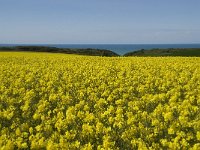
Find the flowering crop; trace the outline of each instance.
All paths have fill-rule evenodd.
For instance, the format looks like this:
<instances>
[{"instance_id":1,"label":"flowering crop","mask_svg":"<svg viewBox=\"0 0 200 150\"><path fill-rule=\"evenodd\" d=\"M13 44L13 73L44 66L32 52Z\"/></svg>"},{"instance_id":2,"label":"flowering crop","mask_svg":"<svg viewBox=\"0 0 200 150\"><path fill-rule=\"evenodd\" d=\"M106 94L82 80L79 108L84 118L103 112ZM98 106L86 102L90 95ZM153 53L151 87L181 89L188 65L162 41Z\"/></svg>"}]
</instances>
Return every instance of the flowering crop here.
<instances>
[{"instance_id":1,"label":"flowering crop","mask_svg":"<svg viewBox=\"0 0 200 150\"><path fill-rule=\"evenodd\" d=\"M139 149L200 149L200 58L194 57L140 57L124 58L126 57L111 58L44 53L0 52L0 147L3 149L75 149Z\"/></svg>"}]
</instances>

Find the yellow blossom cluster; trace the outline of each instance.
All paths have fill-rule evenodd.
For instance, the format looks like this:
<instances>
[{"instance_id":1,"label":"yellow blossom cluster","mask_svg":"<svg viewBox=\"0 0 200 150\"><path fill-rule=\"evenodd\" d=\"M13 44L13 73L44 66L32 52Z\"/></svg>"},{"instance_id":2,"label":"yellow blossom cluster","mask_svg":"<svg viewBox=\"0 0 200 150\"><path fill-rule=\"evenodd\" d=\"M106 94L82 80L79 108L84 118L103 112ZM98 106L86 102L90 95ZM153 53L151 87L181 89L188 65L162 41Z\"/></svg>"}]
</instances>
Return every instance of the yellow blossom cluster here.
<instances>
[{"instance_id":1,"label":"yellow blossom cluster","mask_svg":"<svg viewBox=\"0 0 200 150\"><path fill-rule=\"evenodd\" d=\"M104 150L114 149L118 150L133 149L192 149L196 150L200 149L200 58L194 57L131 57L127 58L123 57L108 58L104 57L68 55L62 54L57 54L22 52L0 52L0 148L5 150L10 149L44 149L51 150L61 149Z\"/></svg>"}]
</instances>

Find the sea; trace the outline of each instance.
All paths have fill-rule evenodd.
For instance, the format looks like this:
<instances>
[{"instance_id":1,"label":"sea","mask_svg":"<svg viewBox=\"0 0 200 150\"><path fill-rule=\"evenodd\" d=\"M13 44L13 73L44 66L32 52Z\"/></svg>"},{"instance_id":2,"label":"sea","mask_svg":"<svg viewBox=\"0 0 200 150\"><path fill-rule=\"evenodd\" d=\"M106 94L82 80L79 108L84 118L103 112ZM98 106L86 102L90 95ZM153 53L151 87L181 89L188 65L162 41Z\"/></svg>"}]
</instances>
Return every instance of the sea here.
<instances>
[{"instance_id":1,"label":"sea","mask_svg":"<svg viewBox=\"0 0 200 150\"><path fill-rule=\"evenodd\" d=\"M122 55L128 52L136 51L138 50L145 49L150 50L148 49L161 48L200 48L200 43L198 44L0 44L0 47L5 47L22 46L45 46L61 48L88 48L103 49L110 50L120 55Z\"/></svg>"}]
</instances>

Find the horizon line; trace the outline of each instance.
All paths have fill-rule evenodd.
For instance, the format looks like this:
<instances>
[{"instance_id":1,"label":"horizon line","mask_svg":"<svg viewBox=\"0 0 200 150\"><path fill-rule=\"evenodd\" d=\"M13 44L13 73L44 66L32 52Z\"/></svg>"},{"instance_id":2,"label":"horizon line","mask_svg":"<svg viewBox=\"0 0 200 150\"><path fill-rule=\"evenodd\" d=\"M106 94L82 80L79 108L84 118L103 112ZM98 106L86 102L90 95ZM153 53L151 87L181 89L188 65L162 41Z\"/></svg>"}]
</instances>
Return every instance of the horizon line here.
<instances>
[{"instance_id":1,"label":"horizon line","mask_svg":"<svg viewBox=\"0 0 200 150\"><path fill-rule=\"evenodd\" d=\"M0 45L171 45L186 44L200 44L200 42L198 43L65 43L67 44L63 43L0 43Z\"/></svg>"}]
</instances>

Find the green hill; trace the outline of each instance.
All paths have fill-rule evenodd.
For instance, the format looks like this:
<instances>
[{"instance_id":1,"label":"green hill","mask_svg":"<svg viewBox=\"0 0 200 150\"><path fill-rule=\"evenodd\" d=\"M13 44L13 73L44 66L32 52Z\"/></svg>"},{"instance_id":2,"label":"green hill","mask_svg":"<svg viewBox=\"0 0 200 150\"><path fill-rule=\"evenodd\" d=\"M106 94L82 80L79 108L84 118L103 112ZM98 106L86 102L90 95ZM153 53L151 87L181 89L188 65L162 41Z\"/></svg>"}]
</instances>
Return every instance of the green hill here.
<instances>
[{"instance_id":1,"label":"green hill","mask_svg":"<svg viewBox=\"0 0 200 150\"><path fill-rule=\"evenodd\" d=\"M57 53L74 54L82 55L97 56L108 56L110 57L119 56L118 54L109 50L99 49L94 49L90 48L84 49L79 49L63 48L50 47L40 46L17 46L15 47L0 47L0 51L22 51L39 52L46 52Z\"/></svg>"},{"instance_id":2,"label":"green hill","mask_svg":"<svg viewBox=\"0 0 200 150\"><path fill-rule=\"evenodd\" d=\"M66 48L61 48L42 46L17 46L15 47L0 47L0 51L21 51L40 52L61 53L70 54L84 55L93 56L100 56L113 57L120 56L120 55L112 51L103 49L98 49L88 48L84 49ZM191 56L196 57L200 57L200 48L170 48L168 49L155 49L147 50L143 49L135 51L129 52L123 55L123 56L127 57L132 56L144 56L142 57L149 56L183 56L187 57Z\"/></svg>"},{"instance_id":3,"label":"green hill","mask_svg":"<svg viewBox=\"0 0 200 150\"><path fill-rule=\"evenodd\" d=\"M169 49L154 49L148 50L142 49L137 51L129 52L123 55L126 56L193 56L200 57L200 48L179 48L173 49L175 48L171 48Z\"/></svg>"}]
</instances>

